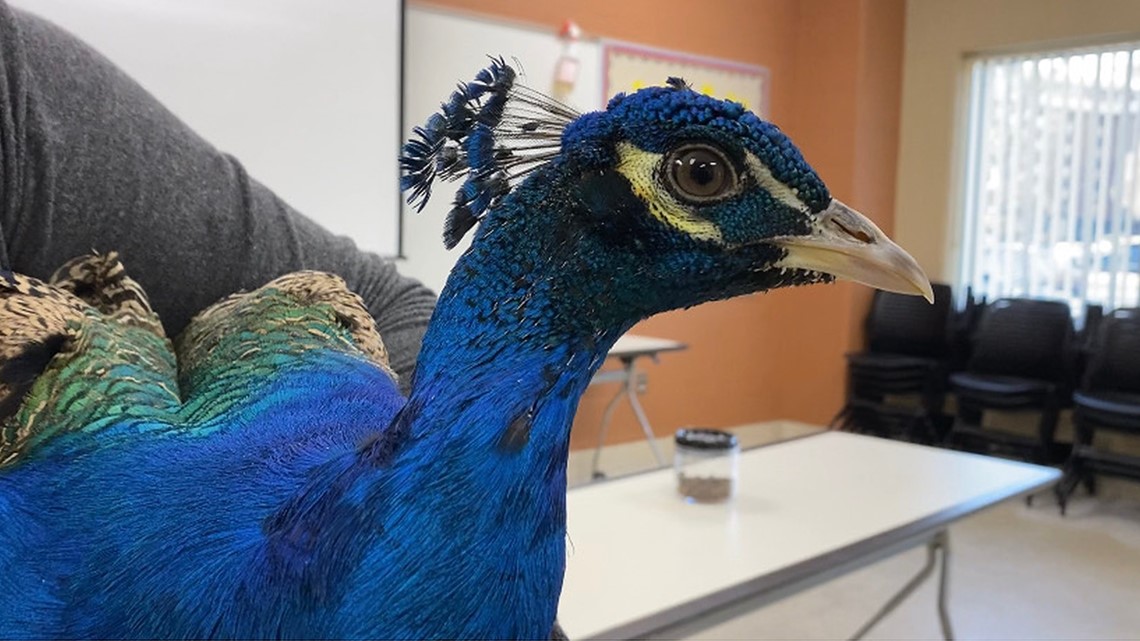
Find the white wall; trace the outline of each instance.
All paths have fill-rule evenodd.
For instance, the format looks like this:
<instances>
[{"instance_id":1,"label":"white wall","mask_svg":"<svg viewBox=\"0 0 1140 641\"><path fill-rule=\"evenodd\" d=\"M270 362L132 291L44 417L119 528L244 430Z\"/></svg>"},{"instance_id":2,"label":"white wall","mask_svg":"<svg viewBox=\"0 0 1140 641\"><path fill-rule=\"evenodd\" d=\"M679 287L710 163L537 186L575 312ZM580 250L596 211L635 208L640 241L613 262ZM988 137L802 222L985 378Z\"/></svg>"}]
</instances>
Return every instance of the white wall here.
<instances>
[{"instance_id":1,"label":"white wall","mask_svg":"<svg viewBox=\"0 0 1140 641\"><path fill-rule=\"evenodd\" d=\"M50 0L12 0L14 5L29 9L72 31L116 63L213 144L239 158L252 175L304 213L337 233L349 235L363 248L391 256L396 253L398 213L399 0Z\"/></svg>"}]
</instances>

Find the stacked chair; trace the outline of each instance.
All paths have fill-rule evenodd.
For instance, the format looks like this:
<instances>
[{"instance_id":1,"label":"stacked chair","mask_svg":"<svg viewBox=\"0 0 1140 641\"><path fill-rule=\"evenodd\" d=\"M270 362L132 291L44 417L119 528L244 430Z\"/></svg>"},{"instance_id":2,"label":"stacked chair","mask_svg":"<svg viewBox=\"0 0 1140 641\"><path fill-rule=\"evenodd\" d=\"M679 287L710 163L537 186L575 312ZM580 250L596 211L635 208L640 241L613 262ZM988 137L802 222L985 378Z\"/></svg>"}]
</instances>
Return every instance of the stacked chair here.
<instances>
[{"instance_id":1,"label":"stacked chair","mask_svg":"<svg viewBox=\"0 0 1140 641\"><path fill-rule=\"evenodd\" d=\"M833 422L846 430L925 443L940 441L944 430L943 409L949 350L948 341L951 325L951 290L947 284L933 284L934 305L920 298L876 290L866 325L867 350L847 355L848 385L846 403ZM900 403L903 398L916 402Z\"/></svg>"},{"instance_id":2,"label":"stacked chair","mask_svg":"<svg viewBox=\"0 0 1140 641\"><path fill-rule=\"evenodd\" d=\"M1091 494L1095 492L1095 474L1106 474L1140 480L1140 457L1111 452L1093 445L1095 433L1107 431L1140 436L1140 309L1118 309L1101 320L1090 345L1089 360L1080 389L1073 393L1075 441L1062 481L1055 487L1062 514L1071 495L1077 486L1083 483Z\"/></svg>"},{"instance_id":3,"label":"stacked chair","mask_svg":"<svg viewBox=\"0 0 1140 641\"><path fill-rule=\"evenodd\" d=\"M947 440L951 446L972 451L1005 455L1045 464L1055 464L1065 460L1067 452L1053 440L1059 411L1069 403L1076 350L1070 307L1064 302L1014 298L998 299L986 305L971 336L970 354L963 370L949 375L950 387L957 400L957 409ZM984 413L989 410L1037 414L1036 432L1033 436L983 425Z\"/></svg>"},{"instance_id":4,"label":"stacked chair","mask_svg":"<svg viewBox=\"0 0 1140 641\"><path fill-rule=\"evenodd\" d=\"M832 424L850 431L1023 459L1037 464L1064 465L1064 476L1054 489L1062 513L1075 490L1082 485L1095 494L1097 475L1108 475L1140 481L1140 455L1120 450L1095 437L1109 433L1140 437L1140 308L1119 309L1107 314L1098 305L1088 305L1084 327L1079 337L1074 331L1070 307L1066 302L1016 298L977 303L969 295L965 310L953 312L949 285L934 284L935 304L914 297L876 291L866 323L867 350L847 355L847 399ZM1075 435L1071 449L1054 438L1061 409L1072 406ZM1033 425L1020 420L1003 428L986 413L996 411L1034 417ZM951 415L944 414L944 400L950 394L956 402Z\"/></svg>"}]
</instances>

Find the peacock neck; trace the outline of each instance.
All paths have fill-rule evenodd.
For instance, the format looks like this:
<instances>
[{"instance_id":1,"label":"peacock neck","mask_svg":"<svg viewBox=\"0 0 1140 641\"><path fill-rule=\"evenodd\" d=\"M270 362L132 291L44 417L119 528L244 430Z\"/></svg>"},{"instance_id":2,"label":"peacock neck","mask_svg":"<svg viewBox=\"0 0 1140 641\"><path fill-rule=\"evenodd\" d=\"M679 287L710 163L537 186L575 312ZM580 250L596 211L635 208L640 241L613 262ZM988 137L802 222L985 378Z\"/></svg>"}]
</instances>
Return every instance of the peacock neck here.
<instances>
[{"instance_id":1,"label":"peacock neck","mask_svg":"<svg viewBox=\"0 0 1140 641\"><path fill-rule=\"evenodd\" d=\"M584 388L625 326L608 329L581 322L568 322L551 296L561 288L560 275L539 271L523 254L498 251L495 243L479 243L460 259L440 298L418 360L408 407L420 417L409 424L413 436L422 435L424 430L476 430L482 435L481 444L505 451L523 447L519 440L530 441L539 418L559 416L562 423L544 425L543 440L564 447L573 413ZM458 411L468 415L475 421L456 421ZM465 432L464 440L474 436Z\"/></svg>"},{"instance_id":2,"label":"peacock neck","mask_svg":"<svg viewBox=\"0 0 1140 641\"><path fill-rule=\"evenodd\" d=\"M500 251L500 247L525 247L525 238L502 245L485 237L461 258L439 300L417 364L409 399L392 430L400 443L390 453L397 465L379 467L385 505L415 505L416 519L383 518L390 535L417 541L416 571L396 577L373 577L378 584L391 579L408 582L426 604L445 598L472 604L470 612L459 607L451 614L458 622L450 634L503 638L547 638L556 610L565 561L567 460L570 427L582 393L623 327L607 331L581 331L589 324L567 323L549 294L561 286L558 274L538 272L522 253ZM415 495L407 502L392 498L403 491ZM373 565L402 567L387 558ZM434 575L447 577L442 583L427 580Z\"/></svg>"},{"instance_id":3,"label":"peacock neck","mask_svg":"<svg viewBox=\"0 0 1140 641\"><path fill-rule=\"evenodd\" d=\"M458 261L442 291L419 357L408 407L421 417L410 423L413 432L424 429L472 430L473 424L455 421L456 413L492 402L477 419L478 430L497 447L501 438L517 441L521 430L544 414L557 417L565 424L542 425L551 432L541 434L544 442L564 444L578 399L615 340L638 316L606 296L611 274L599 274L589 257L600 249L581 245L588 237L579 226L591 223L580 213L570 184L555 176L539 188L519 191L477 228L475 243Z\"/></svg>"}]
</instances>

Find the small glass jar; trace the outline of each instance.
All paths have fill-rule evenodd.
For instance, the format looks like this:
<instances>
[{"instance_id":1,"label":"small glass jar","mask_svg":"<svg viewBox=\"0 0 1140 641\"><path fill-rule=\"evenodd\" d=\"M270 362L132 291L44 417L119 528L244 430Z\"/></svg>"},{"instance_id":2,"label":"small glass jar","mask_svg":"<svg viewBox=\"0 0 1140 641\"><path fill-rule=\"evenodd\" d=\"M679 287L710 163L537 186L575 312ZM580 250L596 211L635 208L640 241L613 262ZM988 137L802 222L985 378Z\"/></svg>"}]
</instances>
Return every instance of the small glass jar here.
<instances>
[{"instance_id":1,"label":"small glass jar","mask_svg":"<svg viewBox=\"0 0 1140 641\"><path fill-rule=\"evenodd\" d=\"M716 503L726 501L732 497L735 491L738 471L739 443L735 435L725 431L702 428L687 428L676 431L674 465L678 481L678 491L687 502L706 503Z\"/></svg>"}]
</instances>

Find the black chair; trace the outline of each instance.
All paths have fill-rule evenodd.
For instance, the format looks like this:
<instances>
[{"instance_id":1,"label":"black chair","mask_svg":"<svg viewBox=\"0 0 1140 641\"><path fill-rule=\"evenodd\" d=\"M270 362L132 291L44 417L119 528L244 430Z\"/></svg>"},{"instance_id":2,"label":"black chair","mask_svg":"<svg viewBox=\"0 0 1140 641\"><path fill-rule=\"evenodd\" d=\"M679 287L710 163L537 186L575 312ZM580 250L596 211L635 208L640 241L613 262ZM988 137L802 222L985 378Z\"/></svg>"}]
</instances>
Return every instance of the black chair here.
<instances>
[{"instance_id":1,"label":"black chair","mask_svg":"<svg viewBox=\"0 0 1140 641\"><path fill-rule=\"evenodd\" d=\"M967 286L965 291L964 302L960 310L953 314L950 339L949 371L959 371L964 369L969 359L971 347L970 340L976 329L987 304L985 296L979 298L974 295L971 287Z\"/></svg>"},{"instance_id":2,"label":"black chair","mask_svg":"<svg viewBox=\"0 0 1140 641\"><path fill-rule=\"evenodd\" d=\"M944 284L933 284L934 305L918 297L876 290L866 322L867 350L847 355L848 389L845 404L833 422L845 430L920 442L933 442L939 439L943 424L941 419L945 393L945 380L951 312L951 288ZM894 402L899 397L917 397L917 405Z\"/></svg>"},{"instance_id":3,"label":"black chair","mask_svg":"<svg viewBox=\"0 0 1140 641\"><path fill-rule=\"evenodd\" d=\"M957 399L957 410L947 441L949 445L973 451L1009 455L1039 463L1051 464L1063 461L1067 453L1053 440L1059 411L1069 402L1074 356L1074 330L1069 306L1064 302L1028 299L1006 298L987 304L971 339L971 352L964 371L949 375L950 387ZM985 410L1039 413L1036 435L1032 437L983 425Z\"/></svg>"},{"instance_id":4,"label":"black chair","mask_svg":"<svg viewBox=\"0 0 1140 641\"><path fill-rule=\"evenodd\" d=\"M1102 319L1090 346L1089 362L1079 390L1073 394L1075 442L1062 479L1056 487L1057 498L1063 515L1069 498L1077 486L1083 483L1091 494L1095 492L1095 474L1118 476L1140 481L1140 457L1113 452L1093 444L1095 432L1108 431L1140 436L1140 309L1118 309Z\"/></svg>"}]
</instances>

